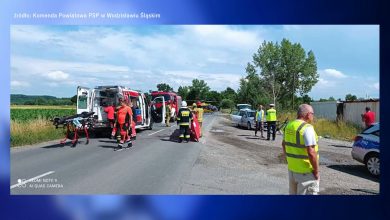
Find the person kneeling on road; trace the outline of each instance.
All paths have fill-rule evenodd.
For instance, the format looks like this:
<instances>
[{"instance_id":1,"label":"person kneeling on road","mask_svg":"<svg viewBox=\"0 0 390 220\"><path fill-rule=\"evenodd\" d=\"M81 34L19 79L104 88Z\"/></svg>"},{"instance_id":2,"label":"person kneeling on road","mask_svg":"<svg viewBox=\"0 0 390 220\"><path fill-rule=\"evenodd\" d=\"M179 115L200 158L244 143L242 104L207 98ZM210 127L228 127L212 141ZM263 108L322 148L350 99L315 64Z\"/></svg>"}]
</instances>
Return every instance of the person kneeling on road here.
<instances>
[{"instance_id":1,"label":"person kneeling on road","mask_svg":"<svg viewBox=\"0 0 390 220\"><path fill-rule=\"evenodd\" d=\"M188 109L186 101L182 101L182 106L179 111L177 119L177 123L180 127L180 131L179 142L180 143L185 139L188 144L190 137L190 124L193 117L191 111Z\"/></svg>"}]
</instances>

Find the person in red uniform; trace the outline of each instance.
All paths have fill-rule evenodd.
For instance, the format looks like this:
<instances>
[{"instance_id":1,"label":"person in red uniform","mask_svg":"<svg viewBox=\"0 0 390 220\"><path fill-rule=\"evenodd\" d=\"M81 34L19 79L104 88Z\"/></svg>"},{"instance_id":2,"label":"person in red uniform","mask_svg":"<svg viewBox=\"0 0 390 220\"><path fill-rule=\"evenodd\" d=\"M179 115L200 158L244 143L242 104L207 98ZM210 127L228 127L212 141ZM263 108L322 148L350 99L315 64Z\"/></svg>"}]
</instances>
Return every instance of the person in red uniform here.
<instances>
[{"instance_id":1,"label":"person in red uniform","mask_svg":"<svg viewBox=\"0 0 390 220\"><path fill-rule=\"evenodd\" d=\"M372 112L370 108L371 107L366 107L365 109L366 113L361 115L362 116L362 120L365 124L366 128L367 128L373 124L374 122L375 124L375 112Z\"/></svg>"},{"instance_id":2,"label":"person in red uniform","mask_svg":"<svg viewBox=\"0 0 390 220\"><path fill-rule=\"evenodd\" d=\"M127 148L131 147L132 145L131 139L128 136L128 130L131 125L132 121L132 116L133 114L131 109L127 104L125 100L121 99L119 99L119 100L121 104L119 108L117 110L117 125L116 123L117 129L121 130L120 131L120 136L121 136L118 148L123 148L123 144L127 141L129 142Z\"/></svg>"},{"instance_id":3,"label":"person in red uniform","mask_svg":"<svg viewBox=\"0 0 390 220\"><path fill-rule=\"evenodd\" d=\"M111 102L107 107L104 108L104 112L108 113L107 114L107 118L109 123L112 130L112 132L111 136L114 136L116 131L114 131L115 117L114 119L115 107Z\"/></svg>"}]
</instances>

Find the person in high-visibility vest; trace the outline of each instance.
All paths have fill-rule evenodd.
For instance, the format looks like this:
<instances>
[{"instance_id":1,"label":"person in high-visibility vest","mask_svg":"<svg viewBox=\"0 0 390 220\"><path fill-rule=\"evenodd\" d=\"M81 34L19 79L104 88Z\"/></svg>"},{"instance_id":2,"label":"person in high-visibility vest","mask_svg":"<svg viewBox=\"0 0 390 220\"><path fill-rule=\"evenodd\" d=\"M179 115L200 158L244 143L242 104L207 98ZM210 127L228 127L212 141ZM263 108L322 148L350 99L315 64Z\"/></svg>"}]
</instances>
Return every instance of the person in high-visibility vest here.
<instances>
[{"instance_id":1,"label":"person in high-visibility vest","mask_svg":"<svg viewBox=\"0 0 390 220\"><path fill-rule=\"evenodd\" d=\"M190 136L190 124L193 116L192 115L191 111L188 109L186 101L182 101L182 105L179 111L177 119L177 123L180 127L180 131L179 142L180 144L185 138L186 142L189 142Z\"/></svg>"},{"instance_id":2,"label":"person in high-visibility vest","mask_svg":"<svg viewBox=\"0 0 390 220\"><path fill-rule=\"evenodd\" d=\"M200 137L202 137L202 125L203 117L204 109L203 109L200 101L196 102L195 106L194 111L197 117L199 125L200 131Z\"/></svg>"},{"instance_id":3,"label":"person in high-visibility vest","mask_svg":"<svg viewBox=\"0 0 390 220\"><path fill-rule=\"evenodd\" d=\"M263 135L263 128L264 116L264 112L262 104L261 106L260 104L257 112L256 110L255 122L256 120L255 136L257 136L257 131L260 130L261 136L261 138L266 138Z\"/></svg>"},{"instance_id":4,"label":"person in high-visibility vest","mask_svg":"<svg viewBox=\"0 0 390 220\"><path fill-rule=\"evenodd\" d=\"M272 136L273 140L275 140L276 130L276 120L277 122L276 110L274 108L275 105L274 104L270 104L270 110L269 108L266 112L267 130L267 140L270 140L270 136L271 130L272 128Z\"/></svg>"},{"instance_id":5,"label":"person in high-visibility vest","mask_svg":"<svg viewBox=\"0 0 390 220\"><path fill-rule=\"evenodd\" d=\"M298 194L303 195L307 194L312 195L317 195L319 191L319 165L318 142L318 137L313 127L310 123L312 123L314 118L314 112L312 107L306 103L299 106L297 114L297 119L288 123L284 130L284 135L282 144L283 150L287 160L289 173L289 194Z\"/></svg>"}]
</instances>

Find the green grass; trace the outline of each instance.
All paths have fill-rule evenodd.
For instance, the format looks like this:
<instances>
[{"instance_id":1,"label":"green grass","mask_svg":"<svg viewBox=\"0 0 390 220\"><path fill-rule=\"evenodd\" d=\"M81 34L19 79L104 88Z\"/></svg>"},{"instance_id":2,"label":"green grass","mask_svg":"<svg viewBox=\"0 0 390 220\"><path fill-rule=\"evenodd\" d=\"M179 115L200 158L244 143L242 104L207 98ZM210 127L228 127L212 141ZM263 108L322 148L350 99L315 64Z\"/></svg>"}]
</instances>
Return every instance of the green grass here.
<instances>
[{"instance_id":1,"label":"green grass","mask_svg":"<svg viewBox=\"0 0 390 220\"><path fill-rule=\"evenodd\" d=\"M349 123L341 122L335 122L324 119L316 119L313 125L315 129L315 130L319 136L328 137L334 139L350 141L352 141L355 136L363 130L358 126Z\"/></svg>"},{"instance_id":2,"label":"green grass","mask_svg":"<svg viewBox=\"0 0 390 220\"><path fill-rule=\"evenodd\" d=\"M10 127L11 135L11 147L26 145L29 145L46 141L58 139L64 137L64 131L62 128L56 129L49 120L55 117L59 117L68 116L76 114L75 106L67 106L19 106L15 107L13 106L10 111L11 115L11 123Z\"/></svg>"},{"instance_id":3,"label":"green grass","mask_svg":"<svg viewBox=\"0 0 390 220\"><path fill-rule=\"evenodd\" d=\"M362 128L356 125L348 123L342 122L331 121L326 119L319 118L315 118L313 124L313 125L318 136L327 137L334 139L350 141L352 141L355 136L362 131ZM282 113L278 113L278 120L282 122L287 118L290 120L294 120L296 117L296 113L290 112L280 112Z\"/></svg>"},{"instance_id":4,"label":"green grass","mask_svg":"<svg viewBox=\"0 0 390 220\"><path fill-rule=\"evenodd\" d=\"M10 129L11 133L11 147L26 145L29 145L46 141L52 140L59 139L64 137L64 129L60 128L56 129L50 121L42 119L37 119L24 122L12 120L11 121Z\"/></svg>"},{"instance_id":5,"label":"green grass","mask_svg":"<svg viewBox=\"0 0 390 220\"><path fill-rule=\"evenodd\" d=\"M11 108L10 112L11 120L15 120L25 122L34 120L39 119L44 119L48 120L57 117L67 116L76 114L76 110L74 108L72 109L52 109L32 108Z\"/></svg>"}]
</instances>

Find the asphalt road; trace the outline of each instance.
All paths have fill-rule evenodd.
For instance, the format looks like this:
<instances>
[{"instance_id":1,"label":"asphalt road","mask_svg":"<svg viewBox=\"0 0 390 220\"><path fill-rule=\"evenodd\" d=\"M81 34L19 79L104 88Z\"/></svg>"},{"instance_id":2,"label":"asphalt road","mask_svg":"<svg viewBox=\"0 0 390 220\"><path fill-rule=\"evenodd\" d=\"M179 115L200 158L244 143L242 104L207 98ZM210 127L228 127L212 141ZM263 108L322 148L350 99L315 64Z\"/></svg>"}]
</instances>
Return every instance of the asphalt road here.
<instances>
[{"instance_id":1,"label":"asphalt road","mask_svg":"<svg viewBox=\"0 0 390 220\"><path fill-rule=\"evenodd\" d=\"M199 142L179 143L170 140L170 137L178 127L174 125L168 128L159 124L155 125L152 131L146 130L139 132L132 148L114 152L116 141L105 138L92 138L89 144L85 146L85 139L80 139L80 143L74 148L70 147L70 142L65 146L60 145L58 140L33 146L11 148L11 194L107 194L152 195L156 194L233 195L242 195L247 194L266 195L271 194L283 195L288 194L288 182L287 165L283 156L281 147L282 135L277 133L275 141L268 141L254 135L254 131L233 127L229 115L217 113L213 115L205 115L203 126L203 136ZM320 184L320 194L335 195L379 195L379 178L372 178L365 169L364 165L352 159L351 154L351 142L333 140L323 138L319 140L320 168L321 177Z\"/></svg>"},{"instance_id":2,"label":"asphalt road","mask_svg":"<svg viewBox=\"0 0 390 220\"><path fill-rule=\"evenodd\" d=\"M11 194L143 194L180 194L182 182L190 173L193 166L199 155L202 143L198 142L178 143L170 140L170 136L178 127L175 123L168 128L160 124L155 124L153 130L146 130L138 132L132 148L114 152L116 142L107 138L97 138L91 139L89 144L85 146L85 138L80 139L80 143L73 149L68 142L65 146L59 145L58 141L27 147L16 148L11 150ZM204 124L206 128L213 120L211 115L206 115Z\"/></svg>"}]
</instances>

